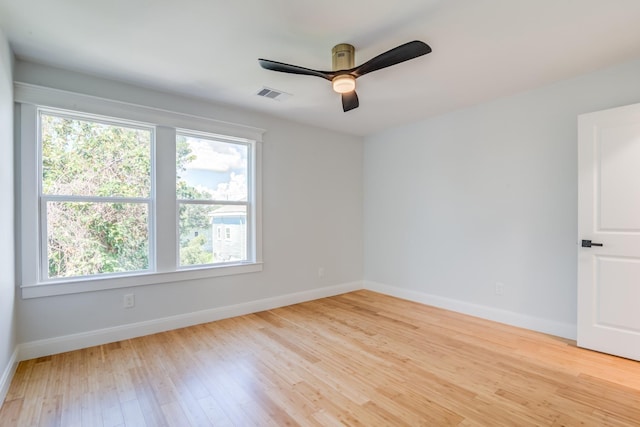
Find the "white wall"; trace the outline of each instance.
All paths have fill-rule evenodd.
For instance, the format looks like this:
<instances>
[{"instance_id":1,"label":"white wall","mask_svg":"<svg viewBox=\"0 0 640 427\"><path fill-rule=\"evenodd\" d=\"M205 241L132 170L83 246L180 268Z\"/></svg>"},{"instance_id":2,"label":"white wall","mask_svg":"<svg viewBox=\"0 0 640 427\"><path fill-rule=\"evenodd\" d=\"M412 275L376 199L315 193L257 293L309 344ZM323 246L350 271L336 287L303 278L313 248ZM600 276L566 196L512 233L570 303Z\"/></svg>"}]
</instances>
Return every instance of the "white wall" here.
<instances>
[{"instance_id":1,"label":"white wall","mask_svg":"<svg viewBox=\"0 0 640 427\"><path fill-rule=\"evenodd\" d=\"M577 261L577 114L640 102L640 61L634 61L531 91L394 129L366 139L364 153L364 191L365 283L374 289L527 327L570 337L575 336ZM495 295L495 282L504 283L504 295Z\"/></svg>"},{"instance_id":2,"label":"white wall","mask_svg":"<svg viewBox=\"0 0 640 427\"><path fill-rule=\"evenodd\" d=\"M13 359L16 346L16 321L14 308L15 304L14 243L14 214L13 207L14 203L13 158L13 94L12 65L13 57L4 33L0 30L0 153L0 192L2 199L0 206L0 267L0 402L4 399L7 383L13 368Z\"/></svg>"},{"instance_id":3,"label":"white wall","mask_svg":"<svg viewBox=\"0 0 640 427\"><path fill-rule=\"evenodd\" d=\"M132 289L136 297L136 308L122 309L122 297L129 289L20 300L18 304L19 341L27 347L37 340L57 339L63 336L122 326L201 311L238 305L300 292L312 293L332 286L349 285L360 286L363 273L362 248L362 139L223 106L144 89L29 63L17 61L14 79L20 82L36 84L181 112L209 116L215 119L267 129L263 141L263 246L264 268L262 272L203 280L136 287ZM325 277L318 277L318 267L324 267ZM38 354L37 350L26 355Z\"/></svg>"}]
</instances>

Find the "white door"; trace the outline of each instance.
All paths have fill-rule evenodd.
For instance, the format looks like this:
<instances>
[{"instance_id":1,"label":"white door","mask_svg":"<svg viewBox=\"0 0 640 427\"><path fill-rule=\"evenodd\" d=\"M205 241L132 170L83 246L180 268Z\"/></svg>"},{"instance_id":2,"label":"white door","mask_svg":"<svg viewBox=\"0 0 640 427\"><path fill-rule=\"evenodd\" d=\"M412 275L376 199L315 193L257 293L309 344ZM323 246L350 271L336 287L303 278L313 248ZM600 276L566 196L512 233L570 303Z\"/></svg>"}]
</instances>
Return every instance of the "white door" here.
<instances>
[{"instance_id":1,"label":"white door","mask_svg":"<svg viewBox=\"0 0 640 427\"><path fill-rule=\"evenodd\" d=\"M579 173L578 218L578 346L640 361L640 103L630 106L581 115L578 120L578 169Z\"/></svg>"}]
</instances>

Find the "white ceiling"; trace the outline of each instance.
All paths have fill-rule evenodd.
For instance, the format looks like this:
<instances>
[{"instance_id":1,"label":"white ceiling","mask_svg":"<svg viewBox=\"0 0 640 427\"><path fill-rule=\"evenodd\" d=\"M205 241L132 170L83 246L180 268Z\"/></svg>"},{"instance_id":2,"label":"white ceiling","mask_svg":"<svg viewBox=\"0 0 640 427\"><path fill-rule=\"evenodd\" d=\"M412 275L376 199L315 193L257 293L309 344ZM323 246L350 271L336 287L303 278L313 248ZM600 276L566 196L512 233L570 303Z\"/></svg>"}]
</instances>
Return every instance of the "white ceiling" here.
<instances>
[{"instance_id":1,"label":"white ceiling","mask_svg":"<svg viewBox=\"0 0 640 427\"><path fill-rule=\"evenodd\" d=\"M390 127L525 90L624 61L640 58L640 0L234 0L0 0L0 26L4 29L18 58L132 83L150 88L204 98L357 135L367 135ZM316 69L331 69L331 47L342 42L356 46L356 65L405 42L417 39L426 42L434 49L431 54L358 78L359 109L343 113L339 96L332 91L328 81L315 77L278 73L260 68L257 61L260 57ZM294 95L285 101L276 101L255 95L264 85Z\"/></svg>"}]
</instances>

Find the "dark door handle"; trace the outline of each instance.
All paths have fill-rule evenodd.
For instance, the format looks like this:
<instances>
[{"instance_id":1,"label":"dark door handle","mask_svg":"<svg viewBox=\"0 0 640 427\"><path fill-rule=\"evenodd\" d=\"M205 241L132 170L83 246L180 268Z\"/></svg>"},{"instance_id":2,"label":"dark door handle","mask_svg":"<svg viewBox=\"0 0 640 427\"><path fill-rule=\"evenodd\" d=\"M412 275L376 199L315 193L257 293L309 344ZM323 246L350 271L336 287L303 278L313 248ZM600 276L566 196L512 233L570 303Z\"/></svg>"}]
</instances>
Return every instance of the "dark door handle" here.
<instances>
[{"instance_id":1,"label":"dark door handle","mask_svg":"<svg viewBox=\"0 0 640 427\"><path fill-rule=\"evenodd\" d=\"M601 247L604 245L601 243L595 243L590 240L582 240L582 247L588 247L597 246Z\"/></svg>"}]
</instances>

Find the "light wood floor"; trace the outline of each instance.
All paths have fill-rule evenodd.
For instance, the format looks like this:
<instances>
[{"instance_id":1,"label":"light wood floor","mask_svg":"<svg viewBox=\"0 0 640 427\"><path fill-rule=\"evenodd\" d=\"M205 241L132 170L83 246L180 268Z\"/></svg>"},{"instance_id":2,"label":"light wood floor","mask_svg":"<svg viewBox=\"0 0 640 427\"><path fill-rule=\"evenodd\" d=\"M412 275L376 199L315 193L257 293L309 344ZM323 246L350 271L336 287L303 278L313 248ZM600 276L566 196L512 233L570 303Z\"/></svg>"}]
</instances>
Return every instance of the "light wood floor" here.
<instances>
[{"instance_id":1,"label":"light wood floor","mask_svg":"<svg viewBox=\"0 0 640 427\"><path fill-rule=\"evenodd\" d=\"M443 426L447 425L518 426L636 426L640 425L640 363L575 348L573 342L364 291L357 292L264 312L24 362L20 364L0 413L0 426L209 426L278 426L295 425L326 426L351 425L358 426Z\"/></svg>"}]
</instances>

